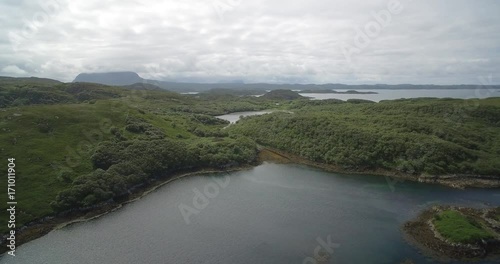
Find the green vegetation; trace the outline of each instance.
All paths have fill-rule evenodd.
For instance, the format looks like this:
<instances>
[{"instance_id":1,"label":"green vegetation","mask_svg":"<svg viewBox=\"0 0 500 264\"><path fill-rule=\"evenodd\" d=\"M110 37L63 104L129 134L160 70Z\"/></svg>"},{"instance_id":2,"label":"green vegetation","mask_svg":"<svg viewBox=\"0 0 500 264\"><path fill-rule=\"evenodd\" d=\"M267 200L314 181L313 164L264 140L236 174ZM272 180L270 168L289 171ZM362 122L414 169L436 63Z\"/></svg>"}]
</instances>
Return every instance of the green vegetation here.
<instances>
[{"instance_id":1,"label":"green vegetation","mask_svg":"<svg viewBox=\"0 0 500 264\"><path fill-rule=\"evenodd\" d=\"M279 90L274 90L267 93L262 96L262 98L269 99L287 100L291 100L305 98L298 93L290 90L278 89Z\"/></svg>"},{"instance_id":2,"label":"green vegetation","mask_svg":"<svg viewBox=\"0 0 500 264\"><path fill-rule=\"evenodd\" d=\"M425 174L437 175L450 174L500 175L500 98L478 100L440 99L418 99L387 101L376 103L358 100L350 100L346 102L338 100L310 101L301 100L294 101L288 108L293 113L279 112L258 116L246 117L227 130L233 134L244 135L254 139L260 144L292 153L312 161L340 166L349 171L372 170L381 168L418 175Z\"/></svg>"},{"instance_id":3,"label":"green vegetation","mask_svg":"<svg viewBox=\"0 0 500 264\"><path fill-rule=\"evenodd\" d=\"M90 207L125 194L131 189L182 170L192 170L204 168L224 168L252 163L256 156L256 147L253 141L237 135L230 136L222 129L229 123L212 116L236 111L261 110L276 104L272 101L260 102L257 98L223 97L193 97L137 85L126 88L84 83L63 83L42 79L32 79L0 78L0 95L4 103L0 108L0 152L2 156L16 158L17 189L16 200L23 205L16 218L18 226L70 208ZM6 185L4 180L0 193L4 199L0 209L6 210ZM5 234L7 225L4 218L1 222L0 232ZM8 162L3 159L2 164L6 167Z\"/></svg>"},{"instance_id":4,"label":"green vegetation","mask_svg":"<svg viewBox=\"0 0 500 264\"><path fill-rule=\"evenodd\" d=\"M490 218L500 210L500 207L492 208L471 208L451 206L432 206L432 208L424 209L415 219L405 223L403 229L409 237L414 241L416 246L420 247L426 251L429 250L440 256L460 261L474 261L491 257L495 258L500 250L498 246L500 239L499 229L496 222Z\"/></svg>"},{"instance_id":5,"label":"green vegetation","mask_svg":"<svg viewBox=\"0 0 500 264\"><path fill-rule=\"evenodd\" d=\"M488 239L494 236L486 230L485 230L483 226L471 217L467 217L457 211L453 210L446 210L436 215L433 222L438 232L444 237L452 242L459 243L474 243L479 241L483 239Z\"/></svg>"},{"instance_id":6,"label":"green vegetation","mask_svg":"<svg viewBox=\"0 0 500 264\"><path fill-rule=\"evenodd\" d=\"M65 84L56 82L40 81L35 78L31 79L29 78L18 81L12 78L0 77L0 108L39 104L51 104L72 103L87 102L92 100L116 98L121 96L123 89L116 87L111 87L97 84L79 83L71 83Z\"/></svg>"},{"instance_id":7,"label":"green vegetation","mask_svg":"<svg viewBox=\"0 0 500 264\"><path fill-rule=\"evenodd\" d=\"M86 83L63 83L46 79L0 77L0 155L16 159L16 200L22 207L16 218L18 226L69 209L91 208L100 204L122 198L136 188L183 171L210 168L223 169L252 163L256 159L258 143L293 153L314 161L341 166L352 170L384 168L417 174L426 173L439 175L449 173L493 175L500 175L500 98L475 101L435 99L401 100L376 103L364 100L336 100L310 101L291 91L276 90L263 97L243 96L239 94L212 92L195 95L184 95L159 89L150 84L138 84L125 87L117 87ZM229 122L213 117L232 112L265 110L277 108L294 113L278 112L261 116L247 117L225 129ZM0 224L0 234L7 231L5 219ZM7 198L4 180L0 192L1 197ZM6 210L6 203L3 199L0 210ZM1 162L6 167L7 159Z\"/></svg>"},{"instance_id":8,"label":"green vegetation","mask_svg":"<svg viewBox=\"0 0 500 264\"><path fill-rule=\"evenodd\" d=\"M241 139L228 139L221 140L202 140L189 143L184 141L160 139L123 141L108 141L100 143L91 158L95 170L90 173L77 177L69 188L59 193L52 205L55 211L59 211L90 206L117 197L126 195L130 188L140 186L152 179L158 177L184 169L212 167L220 168L229 167L252 162L256 154L255 146L252 141Z\"/></svg>"}]
</instances>

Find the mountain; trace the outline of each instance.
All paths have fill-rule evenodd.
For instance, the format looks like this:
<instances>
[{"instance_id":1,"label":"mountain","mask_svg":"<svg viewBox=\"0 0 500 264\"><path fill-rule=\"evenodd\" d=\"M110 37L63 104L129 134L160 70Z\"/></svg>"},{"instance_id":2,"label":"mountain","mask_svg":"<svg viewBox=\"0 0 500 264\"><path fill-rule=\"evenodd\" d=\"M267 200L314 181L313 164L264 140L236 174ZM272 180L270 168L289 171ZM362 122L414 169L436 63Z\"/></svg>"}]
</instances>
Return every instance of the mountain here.
<instances>
[{"instance_id":1,"label":"mountain","mask_svg":"<svg viewBox=\"0 0 500 264\"><path fill-rule=\"evenodd\" d=\"M302 91L303 90L355 90L378 89L390 89L394 90L403 89L410 89L414 90L421 89L500 89L500 85L492 85L488 86L476 85L424 85L402 84L393 85L385 84L377 84L369 85L365 84L359 85L351 85L335 83L325 84L279 84L257 83L241 83L236 81L233 83L195 83L173 82L145 79L141 77L135 72L109 72L105 73L82 73L77 76L73 82L87 82L120 86L131 85L139 83L151 84L167 90L183 93L184 92L202 92L212 90L220 91L224 89L252 91L257 94L263 94L268 90L276 90L281 89Z\"/></svg>"},{"instance_id":2,"label":"mountain","mask_svg":"<svg viewBox=\"0 0 500 264\"><path fill-rule=\"evenodd\" d=\"M130 85L138 83L144 82L144 79L140 77L137 73L133 72L107 72L105 73L82 73L77 76L73 82L85 82L119 86Z\"/></svg>"}]
</instances>

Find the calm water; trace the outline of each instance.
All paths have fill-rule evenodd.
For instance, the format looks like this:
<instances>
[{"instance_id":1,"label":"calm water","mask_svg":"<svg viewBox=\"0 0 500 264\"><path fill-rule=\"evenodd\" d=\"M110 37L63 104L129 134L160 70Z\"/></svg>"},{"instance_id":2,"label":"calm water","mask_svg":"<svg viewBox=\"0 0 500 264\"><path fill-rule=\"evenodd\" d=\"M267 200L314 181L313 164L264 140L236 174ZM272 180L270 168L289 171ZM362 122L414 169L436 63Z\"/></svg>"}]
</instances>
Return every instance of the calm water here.
<instances>
[{"instance_id":1,"label":"calm water","mask_svg":"<svg viewBox=\"0 0 500 264\"><path fill-rule=\"evenodd\" d=\"M306 93L301 95L318 100L331 99L339 99L343 100L352 99L364 99L374 101L389 100L405 98L433 97L440 98L448 98L446 97L466 99L475 98L500 97L500 90L497 90L485 88L481 88L477 89L436 89L410 90L390 90L386 89L360 90L358 91L370 91L379 93L377 94L336 94L314 93ZM347 91L345 90L337 90L340 91Z\"/></svg>"},{"instance_id":2,"label":"calm water","mask_svg":"<svg viewBox=\"0 0 500 264\"><path fill-rule=\"evenodd\" d=\"M383 176L348 176L325 172L298 165L285 165L265 164L246 171L233 173L185 178L163 187L140 200L112 213L93 221L73 225L53 232L41 238L19 247L15 259L4 255L0 263L164 263L284 263L315 263L305 261L323 241L330 241L333 252L328 263L399 263L406 259L411 259L417 263L432 263L404 241L400 229L403 223L416 215L419 211L436 203L482 207L485 203L500 205L499 191L473 189L462 191L435 185L428 185L409 182L398 183L391 187ZM207 192L208 203L193 204L196 191ZM193 208L197 213L188 216L189 225L179 210L179 206Z\"/></svg>"},{"instance_id":3,"label":"calm water","mask_svg":"<svg viewBox=\"0 0 500 264\"><path fill-rule=\"evenodd\" d=\"M234 123L239 120L241 116L245 117L246 116L261 115L273 112L271 111L249 111L247 112L236 112L224 115L218 116L216 117L218 118L229 121L230 123Z\"/></svg>"}]
</instances>

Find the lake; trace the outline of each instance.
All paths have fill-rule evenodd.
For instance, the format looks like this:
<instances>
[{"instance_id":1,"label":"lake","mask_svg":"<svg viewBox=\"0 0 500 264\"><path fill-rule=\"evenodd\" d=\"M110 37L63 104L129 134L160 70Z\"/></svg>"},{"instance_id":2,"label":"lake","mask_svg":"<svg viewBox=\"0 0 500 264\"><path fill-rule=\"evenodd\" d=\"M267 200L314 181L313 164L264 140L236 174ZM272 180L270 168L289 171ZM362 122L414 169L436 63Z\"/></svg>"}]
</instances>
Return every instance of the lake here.
<instances>
[{"instance_id":1,"label":"lake","mask_svg":"<svg viewBox=\"0 0 500 264\"><path fill-rule=\"evenodd\" d=\"M364 99L378 102L382 100L391 100L405 98L419 98L421 97L452 98L468 99L475 98L500 97L500 90L490 89L483 87L484 88L479 87L478 89L420 89L422 90L414 89L415 90L407 89L401 90L379 89L359 90L357 91L365 92L369 91L378 93L376 94L343 94L321 93L299 93L303 96L310 97L315 100L334 99L348 100L349 99ZM344 92L347 90L336 90L339 92Z\"/></svg>"},{"instance_id":2,"label":"lake","mask_svg":"<svg viewBox=\"0 0 500 264\"><path fill-rule=\"evenodd\" d=\"M218 118L229 121L232 125L233 124L240 119L240 117L250 116L257 115L261 115L273 112L274 111L250 111L246 112L237 112L226 114L227 115L215 116Z\"/></svg>"},{"instance_id":3,"label":"lake","mask_svg":"<svg viewBox=\"0 0 500 264\"><path fill-rule=\"evenodd\" d=\"M252 169L238 172L222 173L184 178L162 187L147 196L116 211L92 221L72 225L52 232L43 237L18 247L15 259L4 255L0 263L168 263L223 263L264 264L317 263L311 259L316 248L325 247L320 252L331 255L328 261L319 263L399 263L409 258L416 263L433 263L404 241L400 228L404 222L415 216L423 209L435 204L447 204L480 207L487 205L500 205L500 193L496 190L469 189L464 191L441 186L411 182L395 182L380 176L360 175L345 175L327 172L300 165L287 164L283 165L265 163Z\"/></svg>"}]
</instances>

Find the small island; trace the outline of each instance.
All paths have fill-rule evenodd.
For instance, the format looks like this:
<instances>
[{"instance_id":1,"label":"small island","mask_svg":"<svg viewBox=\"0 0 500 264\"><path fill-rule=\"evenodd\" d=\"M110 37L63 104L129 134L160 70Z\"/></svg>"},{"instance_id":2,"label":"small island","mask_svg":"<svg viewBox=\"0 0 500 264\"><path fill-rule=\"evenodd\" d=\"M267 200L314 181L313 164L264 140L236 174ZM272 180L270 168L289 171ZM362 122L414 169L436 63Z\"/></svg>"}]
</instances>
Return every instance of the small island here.
<instances>
[{"instance_id":1,"label":"small island","mask_svg":"<svg viewBox=\"0 0 500 264\"><path fill-rule=\"evenodd\" d=\"M298 99L305 98L305 97L294 91L281 89L277 89L279 90L273 90L263 95L262 98L276 100L293 100Z\"/></svg>"},{"instance_id":2,"label":"small island","mask_svg":"<svg viewBox=\"0 0 500 264\"><path fill-rule=\"evenodd\" d=\"M486 258L500 258L500 207L483 209L447 206L435 206L422 212L415 220L407 222L403 228L408 238L411 242L419 247L425 252L444 260L476 260Z\"/></svg>"},{"instance_id":3,"label":"small island","mask_svg":"<svg viewBox=\"0 0 500 264\"><path fill-rule=\"evenodd\" d=\"M377 92L369 91L361 91L353 90L343 91L329 90L325 90L321 89L317 90L307 89L309 90L303 90L299 92L302 93L319 93L338 94L378 94Z\"/></svg>"}]
</instances>

